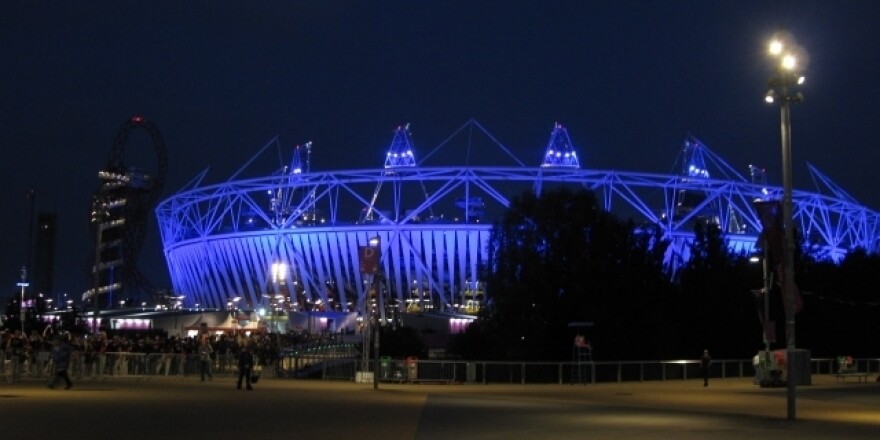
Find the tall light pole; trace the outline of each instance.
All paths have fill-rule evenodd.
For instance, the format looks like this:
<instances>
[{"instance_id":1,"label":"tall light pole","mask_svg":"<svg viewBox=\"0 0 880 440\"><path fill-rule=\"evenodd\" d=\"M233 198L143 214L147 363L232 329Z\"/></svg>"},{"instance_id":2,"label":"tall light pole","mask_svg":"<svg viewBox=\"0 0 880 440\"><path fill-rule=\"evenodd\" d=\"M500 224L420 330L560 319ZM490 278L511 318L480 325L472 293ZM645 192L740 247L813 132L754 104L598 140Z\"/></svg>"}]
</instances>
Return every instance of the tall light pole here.
<instances>
[{"instance_id":1,"label":"tall light pole","mask_svg":"<svg viewBox=\"0 0 880 440\"><path fill-rule=\"evenodd\" d=\"M100 334L100 314L99 293L101 282L101 264L103 229L106 216L106 204L103 195L96 195L93 200L93 204L91 216L92 223L95 224L95 260L93 270L93 288L92 297L94 310L93 327L94 334Z\"/></svg>"},{"instance_id":2,"label":"tall light pole","mask_svg":"<svg viewBox=\"0 0 880 440\"><path fill-rule=\"evenodd\" d=\"M380 370L379 362L380 340L380 327L384 321L384 308L382 291L381 286L376 284L376 280L379 275L378 264L373 276L372 283L376 290L378 313L371 322L374 326L374 348L373 356L374 372L373 377L374 385L374 389L378 390L378 382ZM380 237L372 237L369 241L370 247L375 249L378 258L377 263L381 260Z\"/></svg>"},{"instance_id":3,"label":"tall light pole","mask_svg":"<svg viewBox=\"0 0 880 440\"><path fill-rule=\"evenodd\" d=\"M21 289L21 295L19 307L20 317L20 325L22 334L26 336L25 329L26 311L25 306L25 289L30 285L27 281L27 271L26 266L22 266L21 271L21 281L17 284Z\"/></svg>"},{"instance_id":4,"label":"tall light pole","mask_svg":"<svg viewBox=\"0 0 880 440\"><path fill-rule=\"evenodd\" d=\"M790 111L791 102L800 102L804 99L801 93L794 90L805 81L801 74L798 59L798 48L789 41L774 38L769 45L769 54L779 62L769 83L770 87L765 99L769 103L779 102L781 110L781 132L783 179L783 216L785 240L782 277L785 301L785 312L786 328L788 420L796 420L796 384L793 378L793 363L795 348L795 316L796 312L795 299L794 266L794 230L792 192L791 126Z\"/></svg>"},{"instance_id":5,"label":"tall light pole","mask_svg":"<svg viewBox=\"0 0 880 440\"><path fill-rule=\"evenodd\" d=\"M279 292L282 286L286 286L288 271L288 265L283 262L277 262L272 264L271 268L273 284L273 290L272 295L268 296L270 309L271 325L268 332L273 333L271 326L275 326L275 308L277 305L277 300L280 295Z\"/></svg>"},{"instance_id":6,"label":"tall light pole","mask_svg":"<svg viewBox=\"0 0 880 440\"><path fill-rule=\"evenodd\" d=\"M373 379L374 389L378 389L378 352L380 348L378 322L374 322L374 314L370 301L370 290L375 285L375 281L379 266L381 249L379 237L373 237L369 239L369 246L359 246L359 256L360 270L366 282L366 293L364 296L364 312L363 319L368 325L364 332L363 359L364 368L369 363L368 358L369 347L368 343L370 334L373 333L374 341L374 364ZM381 293L377 287L377 299L381 306Z\"/></svg>"},{"instance_id":7,"label":"tall light pole","mask_svg":"<svg viewBox=\"0 0 880 440\"><path fill-rule=\"evenodd\" d=\"M762 260L763 282L762 288L763 290L763 316L764 318L762 323L763 329L763 336L765 347L765 361L768 361L765 365L769 364L770 350L770 343L771 335L768 334L770 330L768 325L769 319L769 298L771 287L772 289L771 282L770 253L768 241L765 236L763 243L763 256Z\"/></svg>"}]
</instances>

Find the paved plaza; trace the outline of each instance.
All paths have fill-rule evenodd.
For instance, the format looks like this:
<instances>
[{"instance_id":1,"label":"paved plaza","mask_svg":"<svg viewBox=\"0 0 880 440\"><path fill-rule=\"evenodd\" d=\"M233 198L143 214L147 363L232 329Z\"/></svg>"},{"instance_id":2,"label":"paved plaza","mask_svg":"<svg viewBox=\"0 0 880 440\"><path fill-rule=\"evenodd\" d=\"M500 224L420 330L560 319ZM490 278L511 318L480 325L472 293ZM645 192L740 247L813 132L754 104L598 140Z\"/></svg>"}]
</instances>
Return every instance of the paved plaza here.
<instances>
[{"instance_id":1,"label":"paved plaza","mask_svg":"<svg viewBox=\"0 0 880 440\"><path fill-rule=\"evenodd\" d=\"M31 379L14 385L0 383L0 432L8 439L262 439L444 439L732 439L787 438L810 439L880 439L880 383L838 383L830 376L813 376L813 385L797 388L797 421L786 420L786 390L755 387L749 379L715 379L704 389L701 380L585 385L440 385L382 384L377 392L371 384L265 378L250 392L237 390L231 377L215 377L214 381L200 382L197 377L134 379L113 378L99 382L76 381L73 390L47 389L44 382Z\"/></svg>"}]
</instances>

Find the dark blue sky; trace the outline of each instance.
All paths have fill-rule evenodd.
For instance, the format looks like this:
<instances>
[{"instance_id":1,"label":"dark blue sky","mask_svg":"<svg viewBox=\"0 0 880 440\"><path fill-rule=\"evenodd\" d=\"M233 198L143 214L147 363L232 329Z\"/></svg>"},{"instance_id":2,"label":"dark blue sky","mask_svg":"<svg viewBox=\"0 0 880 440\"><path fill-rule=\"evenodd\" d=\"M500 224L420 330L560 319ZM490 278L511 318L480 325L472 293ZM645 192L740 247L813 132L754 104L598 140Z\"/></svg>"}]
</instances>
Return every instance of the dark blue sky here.
<instances>
[{"instance_id":1,"label":"dark blue sky","mask_svg":"<svg viewBox=\"0 0 880 440\"><path fill-rule=\"evenodd\" d=\"M792 110L795 186L812 190L804 163L811 162L869 207L880 209L877 134L880 118L880 2L869 0L815 1L365 1L111 1L83 2L0 2L0 250L0 294L13 293L25 257L30 206L26 192L36 189L36 212L58 212L59 230L56 289L78 295L90 285L85 270L91 250L86 224L90 199L121 123L135 113L156 122L167 143L170 171L165 197L210 166L209 182L225 179L275 135L289 145L314 141L313 169L380 167L394 127L410 121L416 146L426 153L472 117L523 160L537 164L554 121L564 123L580 153L582 167L669 173L684 137L691 132L740 171L751 163L767 166L771 184L780 182L779 112L762 101L770 71L764 44L777 29L786 28L810 54L805 102ZM144 271L160 286L169 283L154 221L143 256ZM126 148L126 163L150 168L154 162L150 144L135 137Z\"/></svg>"}]
</instances>

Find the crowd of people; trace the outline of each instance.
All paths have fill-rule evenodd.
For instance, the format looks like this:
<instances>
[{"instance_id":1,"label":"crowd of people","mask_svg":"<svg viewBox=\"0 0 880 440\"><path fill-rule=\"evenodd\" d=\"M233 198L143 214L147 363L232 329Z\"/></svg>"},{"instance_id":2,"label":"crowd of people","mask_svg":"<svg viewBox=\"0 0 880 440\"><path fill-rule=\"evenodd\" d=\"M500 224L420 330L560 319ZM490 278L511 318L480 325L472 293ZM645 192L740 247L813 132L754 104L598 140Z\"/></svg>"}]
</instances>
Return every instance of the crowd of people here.
<instances>
[{"instance_id":1,"label":"crowd of people","mask_svg":"<svg viewBox=\"0 0 880 440\"><path fill-rule=\"evenodd\" d=\"M19 330L4 330L0 335L0 350L3 360L0 375L6 378L6 382L16 383L26 377L40 377L49 379L56 375L59 362L67 362L64 373L77 380L98 380L108 376L149 375L177 376L181 377L198 374L202 380L211 380L215 372L234 373L238 371L240 353L245 352L252 356L254 367L271 371L280 356L280 350L293 341L281 335L267 334L211 334L202 332L191 336L173 336L138 334L123 334L109 335L105 333L78 335L55 331L51 326L42 332L32 331L28 336ZM67 361L60 361L55 352L59 341L63 341L69 352Z\"/></svg>"}]
</instances>

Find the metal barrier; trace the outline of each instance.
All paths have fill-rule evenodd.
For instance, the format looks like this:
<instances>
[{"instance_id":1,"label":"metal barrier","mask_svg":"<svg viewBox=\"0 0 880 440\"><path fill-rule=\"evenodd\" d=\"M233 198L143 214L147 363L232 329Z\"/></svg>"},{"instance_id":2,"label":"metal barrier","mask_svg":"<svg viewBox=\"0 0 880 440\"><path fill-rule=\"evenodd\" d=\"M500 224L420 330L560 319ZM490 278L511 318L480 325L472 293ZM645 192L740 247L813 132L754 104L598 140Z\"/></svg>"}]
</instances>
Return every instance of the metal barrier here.
<instances>
[{"instance_id":1,"label":"metal barrier","mask_svg":"<svg viewBox=\"0 0 880 440\"><path fill-rule=\"evenodd\" d=\"M271 365L262 366L265 377L314 378L329 380L355 380L356 371L377 371L380 381L422 383L429 382L448 383L453 382L491 384L586 384L614 382L683 380L701 377L699 360L645 361L535 362L527 362L397 359L382 358L378 365L363 366L356 347L349 344L326 344L321 346L305 347L285 352ZM114 378L186 377L200 374L199 355L173 354L116 353L92 354L73 352L68 373L76 380ZM41 352L24 360L16 372L10 358L0 365L0 376L8 382L22 379L51 377L54 368L47 352ZM750 377L756 374L751 360L739 359L713 360L709 375L714 378ZM234 355L214 355L210 364L211 375L237 376L237 361ZM832 358L812 358L811 363L812 374L835 374L837 361ZM858 372L880 374L880 358L860 358L853 361Z\"/></svg>"},{"instance_id":2,"label":"metal barrier","mask_svg":"<svg viewBox=\"0 0 880 440\"><path fill-rule=\"evenodd\" d=\"M329 343L313 344L294 347L284 350L279 358L275 374L279 377L308 378L337 379L349 379L353 380L358 369L358 350L354 344L333 342Z\"/></svg>"},{"instance_id":3,"label":"metal barrier","mask_svg":"<svg viewBox=\"0 0 880 440\"><path fill-rule=\"evenodd\" d=\"M489 361L389 359L385 358L377 366L372 364L364 370L379 372L379 381L422 383L430 382L447 383L454 382L492 384L563 384L570 383L587 384L616 382L684 380L701 377L700 360L646 361L596 361L579 363L567 362L515 362ZM324 358L314 358L301 361L315 363L311 375L295 377L354 380L356 371L361 371L358 360L354 356L347 360L335 359L332 364L346 366L338 369L325 368L329 363ZM732 378L753 377L756 373L751 359L715 359L710 367L710 378ZM812 374L834 374L834 359L824 358L811 359ZM858 359L856 363L860 372L871 373L880 373L880 359ZM573 369L581 369L579 374L573 374Z\"/></svg>"},{"instance_id":4,"label":"metal barrier","mask_svg":"<svg viewBox=\"0 0 880 440\"><path fill-rule=\"evenodd\" d=\"M153 354L122 352L94 353L72 352L68 373L74 380L93 379L102 379L115 377L124 378L175 377L186 377L192 375L200 376L200 364L198 355L194 354L157 353ZM18 370L16 379L50 378L55 370L50 357L37 355L22 362ZM237 360L234 355L217 355L212 357L208 370L213 376L237 375ZM0 363L0 375L7 379L7 382L12 380L13 370L10 361L5 366ZM274 365L262 367L267 372L274 370Z\"/></svg>"}]
</instances>

